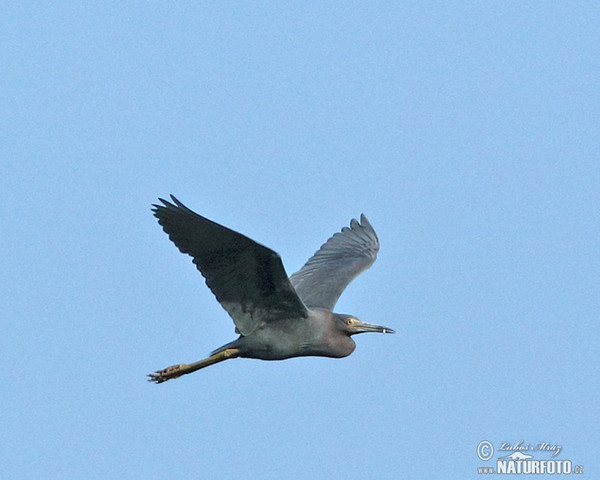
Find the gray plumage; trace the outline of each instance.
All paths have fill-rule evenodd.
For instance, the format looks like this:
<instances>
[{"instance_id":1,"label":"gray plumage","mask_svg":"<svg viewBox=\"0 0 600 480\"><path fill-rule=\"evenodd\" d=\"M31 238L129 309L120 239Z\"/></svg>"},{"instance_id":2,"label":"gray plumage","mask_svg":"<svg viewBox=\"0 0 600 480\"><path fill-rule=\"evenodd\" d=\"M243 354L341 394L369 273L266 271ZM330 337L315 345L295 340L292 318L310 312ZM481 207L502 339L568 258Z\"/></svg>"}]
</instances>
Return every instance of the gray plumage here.
<instances>
[{"instance_id":1,"label":"gray plumage","mask_svg":"<svg viewBox=\"0 0 600 480\"><path fill-rule=\"evenodd\" d=\"M242 357L275 360L307 355L341 357L349 355L356 346L350 335L371 331L385 333L395 333L390 328L364 323L352 316L332 313L340 295L353 278L373 264L380 246L377 235L363 214L360 222L353 219L348 227L332 236L307 262L301 269L289 278L277 253L245 236L196 214L171 195L172 203L161 198L162 205L154 205L153 211L163 229L182 253L189 254L216 298L234 321L239 338L217 349L208 358L192 364L179 364L149 375L151 381L160 383L229 358Z\"/></svg>"},{"instance_id":2,"label":"gray plumage","mask_svg":"<svg viewBox=\"0 0 600 480\"><path fill-rule=\"evenodd\" d=\"M329 310L333 309L343 291L357 275L371 266L376 259L379 248L379 241L375 232L366 217L362 213L360 223L353 218L350 223L350 228L344 226L341 231L333 235L307 262L301 269L290 277L290 281L296 292L307 307L317 307Z\"/></svg>"}]
</instances>

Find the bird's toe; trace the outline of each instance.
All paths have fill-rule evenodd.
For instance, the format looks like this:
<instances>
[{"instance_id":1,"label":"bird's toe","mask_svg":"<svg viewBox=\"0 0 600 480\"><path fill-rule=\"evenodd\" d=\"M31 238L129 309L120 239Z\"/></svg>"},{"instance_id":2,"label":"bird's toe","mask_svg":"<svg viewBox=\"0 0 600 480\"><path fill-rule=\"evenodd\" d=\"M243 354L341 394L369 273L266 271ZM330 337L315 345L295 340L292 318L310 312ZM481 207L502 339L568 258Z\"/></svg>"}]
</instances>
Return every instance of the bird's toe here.
<instances>
[{"instance_id":1,"label":"bird's toe","mask_svg":"<svg viewBox=\"0 0 600 480\"><path fill-rule=\"evenodd\" d=\"M182 365L174 365L161 370L157 371L148 375L148 381L155 383L162 383L168 380L179 377L182 373L180 371Z\"/></svg>"}]
</instances>

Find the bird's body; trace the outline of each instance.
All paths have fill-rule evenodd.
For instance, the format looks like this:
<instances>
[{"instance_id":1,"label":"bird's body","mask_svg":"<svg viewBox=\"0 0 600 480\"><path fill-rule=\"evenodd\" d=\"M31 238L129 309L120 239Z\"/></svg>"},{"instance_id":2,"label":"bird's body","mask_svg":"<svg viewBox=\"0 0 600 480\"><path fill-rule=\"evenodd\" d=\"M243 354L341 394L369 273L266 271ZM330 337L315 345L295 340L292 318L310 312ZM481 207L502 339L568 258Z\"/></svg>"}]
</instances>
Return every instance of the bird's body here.
<instances>
[{"instance_id":1,"label":"bird's body","mask_svg":"<svg viewBox=\"0 0 600 480\"><path fill-rule=\"evenodd\" d=\"M350 355L355 350L355 343L349 335L335 335L342 330L345 320L345 316L333 313L323 309L317 308L309 310L307 318L295 318L285 319L269 324L268 328L260 327L248 336L243 336L217 350L228 348L238 348L240 357L268 360L280 360L288 358L303 356L321 356L339 358Z\"/></svg>"},{"instance_id":2,"label":"bird's body","mask_svg":"<svg viewBox=\"0 0 600 480\"><path fill-rule=\"evenodd\" d=\"M241 357L269 360L278 360L302 356L321 356L339 358L350 355L356 347L350 335L366 332L395 333L390 328L365 323L352 316L333 313L333 308L343 290L353 278L372 264L379 248L379 242L372 227L363 215L360 223L356 220L329 239L309 260L300 271L288 278L278 254L241 234L213 222L191 211L171 195L173 203L160 199L163 205L155 205L154 212L163 228L182 253L191 255L194 263L205 278L208 286L234 321L239 338L217 349L207 358L191 364L178 364L149 375L151 381L160 383L230 358Z\"/></svg>"}]
</instances>

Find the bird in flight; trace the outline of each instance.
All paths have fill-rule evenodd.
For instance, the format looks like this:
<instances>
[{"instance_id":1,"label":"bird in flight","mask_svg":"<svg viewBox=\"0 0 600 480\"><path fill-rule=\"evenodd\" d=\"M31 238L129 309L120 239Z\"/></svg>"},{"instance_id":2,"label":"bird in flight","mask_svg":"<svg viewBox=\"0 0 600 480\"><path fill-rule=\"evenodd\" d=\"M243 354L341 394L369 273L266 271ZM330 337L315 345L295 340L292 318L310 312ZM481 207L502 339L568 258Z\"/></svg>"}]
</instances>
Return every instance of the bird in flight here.
<instances>
[{"instance_id":1,"label":"bird in flight","mask_svg":"<svg viewBox=\"0 0 600 480\"><path fill-rule=\"evenodd\" d=\"M393 329L363 322L351 315L333 313L333 309L344 289L360 273L370 267L375 260L379 249L379 241L373 228L364 215L328 239L300 270L288 278L279 254L243 235L194 213L171 194L172 203L160 198L161 205L153 204L153 211L164 231L181 252L189 255L216 298L233 320L238 338L213 351L209 357L190 364L177 364L148 375L150 382L161 383L231 358L241 357L268 360L279 360L301 356L347 357L355 350L352 335L366 332L395 333Z\"/></svg>"}]
</instances>

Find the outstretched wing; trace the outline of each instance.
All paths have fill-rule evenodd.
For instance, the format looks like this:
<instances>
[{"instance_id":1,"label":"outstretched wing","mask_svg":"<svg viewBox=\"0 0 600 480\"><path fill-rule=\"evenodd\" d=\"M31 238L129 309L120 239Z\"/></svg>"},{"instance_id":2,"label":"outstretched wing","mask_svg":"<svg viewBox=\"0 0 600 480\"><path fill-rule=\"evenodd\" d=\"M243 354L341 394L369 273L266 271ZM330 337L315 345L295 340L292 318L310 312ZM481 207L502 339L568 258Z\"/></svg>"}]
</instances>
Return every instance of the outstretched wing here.
<instances>
[{"instance_id":1,"label":"outstretched wing","mask_svg":"<svg viewBox=\"0 0 600 480\"><path fill-rule=\"evenodd\" d=\"M355 218L350 221L350 228L345 227L339 232L333 235L307 262L301 269L290 277L291 284L306 306L323 308L332 311L343 291L352 280L360 273L369 268L376 259L379 246L377 235L365 216L361 215L360 224Z\"/></svg>"},{"instance_id":2,"label":"outstretched wing","mask_svg":"<svg viewBox=\"0 0 600 480\"><path fill-rule=\"evenodd\" d=\"M208 286L220 303L232 318L239 332L243 335L250 335L261 323L286 318L301 318L307 316L307 309L292 287L285 271L280 257L277 253L245 236L209 220L192 211L171 195L174 204L159 198L163 205L153 205L153 211L163 229L181 252L192 256L193 262L204 277Z\"/></svg>"}]
</instances>

